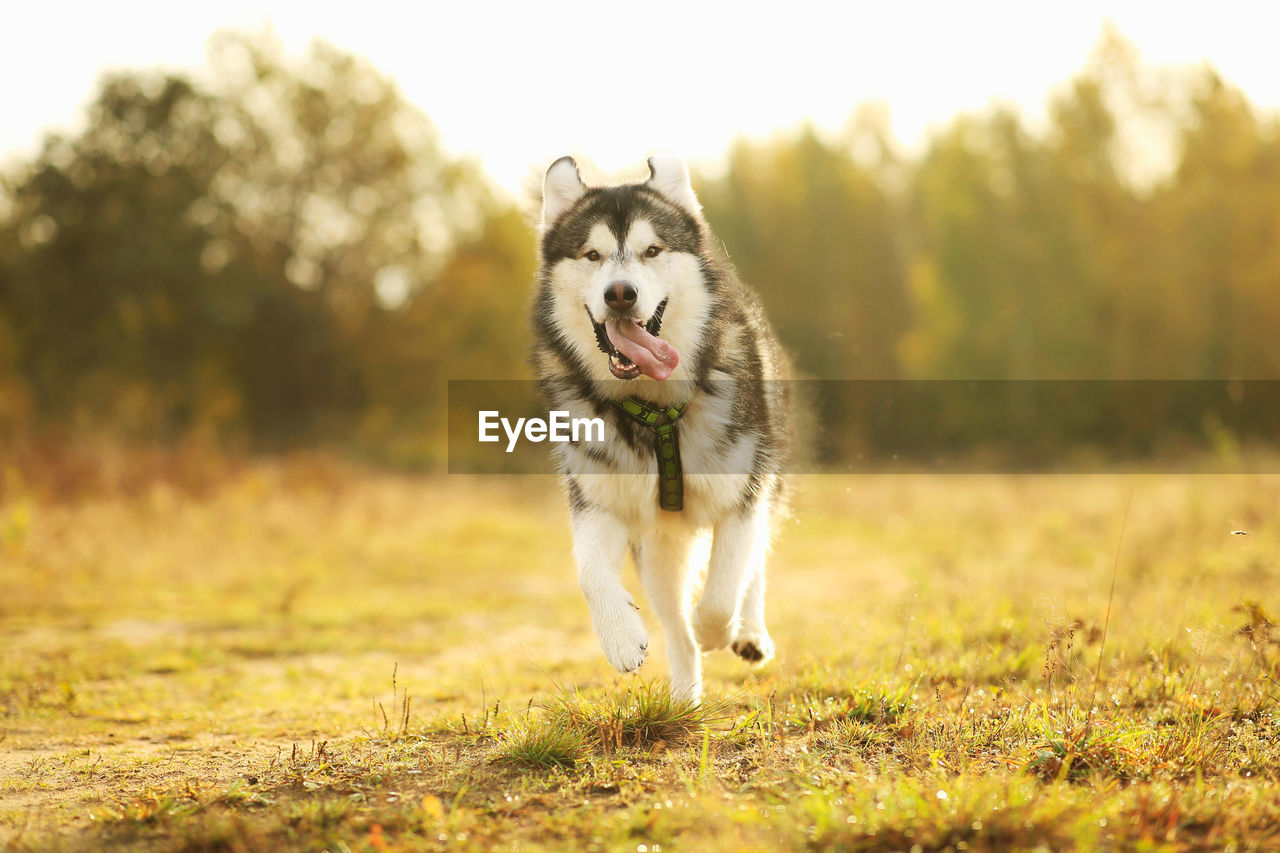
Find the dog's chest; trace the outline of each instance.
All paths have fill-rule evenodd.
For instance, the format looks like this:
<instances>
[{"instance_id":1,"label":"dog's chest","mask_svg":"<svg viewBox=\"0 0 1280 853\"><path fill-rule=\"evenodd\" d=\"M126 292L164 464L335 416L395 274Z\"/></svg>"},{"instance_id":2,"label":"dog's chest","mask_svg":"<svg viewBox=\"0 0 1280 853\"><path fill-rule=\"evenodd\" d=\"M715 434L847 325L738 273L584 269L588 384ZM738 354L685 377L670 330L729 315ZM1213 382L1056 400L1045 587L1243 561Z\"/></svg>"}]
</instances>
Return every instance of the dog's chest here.
<instances>
[{"instance_id":1,"label":"dog's chest","mask_svg":"<svg viewBox=\"0 0 1280 853\"><path fill-rule=\"evenodd\" d=\"M608 463L602 463L572 452L566 456L565 472L572 476L588 502L626 519L642 523L654 519L658 514L678 516L697 528L711 525L740 505L752 481L761 434L747 425L734 423L729 417L729 408L713 403L690 404L677 426L684 498L682 511L670 514L659 508L659 450L647 430L631 430L628 440L619 434L617 426L610 424L605 433Z\"/></svg>"}]
</instances>

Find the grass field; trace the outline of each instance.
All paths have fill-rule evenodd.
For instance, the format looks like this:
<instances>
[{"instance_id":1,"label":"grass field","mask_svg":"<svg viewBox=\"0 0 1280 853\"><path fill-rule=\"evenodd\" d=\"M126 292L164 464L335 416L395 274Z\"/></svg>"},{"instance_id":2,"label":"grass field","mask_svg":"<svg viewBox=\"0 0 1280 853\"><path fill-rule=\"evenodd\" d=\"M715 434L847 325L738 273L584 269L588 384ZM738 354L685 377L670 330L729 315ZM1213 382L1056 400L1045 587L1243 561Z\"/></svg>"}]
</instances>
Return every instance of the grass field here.
<instances>
[{"instance_id":1,"label":"grass field","mask_svg":"<svg viewBox=\"0 0 1280 853\"><path fill-rule=\"evenodd\" d=\"M724 652L708 656L706 706L683 708L664 695L665 657L653 618L653 653L638 677L618 677L602 659L573 575L566 512L550 478L399 478L331 467L268 463L239 469L199 498L159 484L124 495L50 501L12 490L0 509L0 847L94 851L110 844L149 850L733 850L1280 849L1280 638L1266 612L1280 608L1280 477L1138 476L1072 477L810 477L799 480L796 517L782 532L772 560L769 614L779 658L756 671Z\"/></svg>"}]
</instances>

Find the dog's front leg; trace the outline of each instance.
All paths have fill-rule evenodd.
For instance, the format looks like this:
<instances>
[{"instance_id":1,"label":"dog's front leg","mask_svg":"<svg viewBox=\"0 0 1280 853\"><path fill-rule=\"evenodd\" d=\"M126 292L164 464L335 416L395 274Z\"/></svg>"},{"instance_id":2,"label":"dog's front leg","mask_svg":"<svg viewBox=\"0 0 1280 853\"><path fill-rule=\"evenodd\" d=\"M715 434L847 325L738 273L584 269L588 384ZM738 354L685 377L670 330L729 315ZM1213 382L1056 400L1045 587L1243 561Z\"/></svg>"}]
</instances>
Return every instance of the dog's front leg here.
<instances>
[{"instance_id":1,"label":"dog's front leg","mask_svg":"<svg viewBox=\"0 0 1280 853\"><path fill-rule=\"evenodd\" d=\"M621 583L621 568L627 544L626 527L615 516L602 510L588 508L577 513L573 520L574 551L578 569L579 583L588 603L593 625L605 656L620 672L631 672L639 668L647 655L647 635L634 600Z\"/></svg>"},{"instance_id":2,"label":"dog's front leg","mask_svg":"<svg viewBox=\"0 0 1280 853\"><path fill-rule=\"evenodd\" d=\"M696 702L701 699L701 666L700 653L689 623L690 599L690 556L694 543L693 537L682 532L672 532L665 535L653 533L645 537L635 552L641 580L652 609L663 625L670 668L671 691L676 698Z\"/></svg>"}]
</instances>

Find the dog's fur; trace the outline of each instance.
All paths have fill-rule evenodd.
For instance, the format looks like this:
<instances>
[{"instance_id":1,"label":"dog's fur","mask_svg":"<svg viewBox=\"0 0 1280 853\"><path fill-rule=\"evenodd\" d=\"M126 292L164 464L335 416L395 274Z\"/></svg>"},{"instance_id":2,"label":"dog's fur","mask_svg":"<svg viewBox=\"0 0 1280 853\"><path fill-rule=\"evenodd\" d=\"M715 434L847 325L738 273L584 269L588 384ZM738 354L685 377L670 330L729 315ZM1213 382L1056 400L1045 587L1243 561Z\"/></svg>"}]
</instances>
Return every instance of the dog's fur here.
<instances>
[{"instance_id":1,"label":"dog's fur","mask_svg":"<svg viewBox=\"0 0 1280 853\"><path fill-rule=\"evenodd\" d=\"M558 463L569 499L579 581L606 658L621 672L635 671L645 661L648 639L634 600L622 584L621 569L629 545L651 605L666 632L673 693L686 699L701 699L701 653L729 646L748 662L765 662L775 651L765 624L765 558L782 501L780 475L790 441L781 354L755 296L739 281L704 220L684 163L674 157L650 157L650 178L643 183L587 188L572 157L552 163L544 180L539 282L533 309L533 364L551 408L568 410L573 417L601 417L606 423L605 443L558 444ZM677 427L684 468L684 508L679 513L661 510L653 433L618 410L611 400L633 396L660 405L687 403ZM668 378L616 379L616 369L631 370L602 329L607 320L640 323L675 348L681 359ZM635 306L620 311L606 303L605 290L621 282L634 286Z\"/></svg>"}]
</instances>

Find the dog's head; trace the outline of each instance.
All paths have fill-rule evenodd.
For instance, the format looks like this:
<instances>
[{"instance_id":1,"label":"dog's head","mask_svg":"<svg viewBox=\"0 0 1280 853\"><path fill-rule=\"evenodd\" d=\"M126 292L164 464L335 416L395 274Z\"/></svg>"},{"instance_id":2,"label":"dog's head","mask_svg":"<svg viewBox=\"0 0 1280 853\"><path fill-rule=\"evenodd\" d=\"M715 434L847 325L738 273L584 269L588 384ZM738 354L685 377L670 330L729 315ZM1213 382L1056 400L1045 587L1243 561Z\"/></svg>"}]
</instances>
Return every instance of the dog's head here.
<instances>
[{"instance_id":1,"label":"dog's head","mask_svg":"<svg viewBox=\"0 0 1280 853\"><path fill-rule=\"evenodd\" d=\"M650 178L643 183L606 187L588 187L582 182L576 162L567 156L550 165L544 181L541 244L545 286L550 291L552 319L556 329L595 378L665 380L689 371L680 361L691 356L710 305L701 256L707 234L685 164L676 157L656 156L649 158Z\"/></svg>"}]
</instances>

